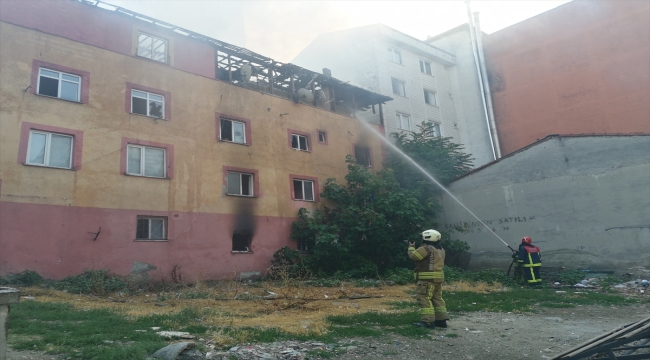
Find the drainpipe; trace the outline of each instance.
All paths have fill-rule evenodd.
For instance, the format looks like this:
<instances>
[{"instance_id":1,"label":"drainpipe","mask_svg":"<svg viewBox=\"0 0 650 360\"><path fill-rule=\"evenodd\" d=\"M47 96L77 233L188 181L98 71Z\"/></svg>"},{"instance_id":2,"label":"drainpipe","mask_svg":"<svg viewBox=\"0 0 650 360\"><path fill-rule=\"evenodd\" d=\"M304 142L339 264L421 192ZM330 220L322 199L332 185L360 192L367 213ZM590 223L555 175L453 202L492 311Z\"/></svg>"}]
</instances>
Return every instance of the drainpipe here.
<instances>
[{"instance_id":1,"label":"drainpipe","mask_svg":"<svg viewBox=\"0 0 650 360\"><path fill-rule=\"evenodd\" d=\"M497 158L501 158L500 144L497 131L493 109L490 86L486 68L482 40L482 34L479 19L479 13L474 11L474 28L477 41L478 56L484 85L484 92L486 100L488 112L490 119L490 123L496 151Z\"/></svg>"},{"instance_id":2,"label":"drainpipe","mask_svg":"<svg viewBox=\"0 0 650 360\"><path fill-rule=\"evenodd\" d=\"M482 74L480 70L480 62L478 56L477 48L475 35L472 23L471 11L470 9L469 0L465 0L467 12L469 29L472 47L477 73L479 80L479 86L481 93L481 98L485 115L489 138L492 150L494 160L498 159L492 134L492 128L490 122L489 113L487 107L483 83Z\"/></svg>"}]
</instances>

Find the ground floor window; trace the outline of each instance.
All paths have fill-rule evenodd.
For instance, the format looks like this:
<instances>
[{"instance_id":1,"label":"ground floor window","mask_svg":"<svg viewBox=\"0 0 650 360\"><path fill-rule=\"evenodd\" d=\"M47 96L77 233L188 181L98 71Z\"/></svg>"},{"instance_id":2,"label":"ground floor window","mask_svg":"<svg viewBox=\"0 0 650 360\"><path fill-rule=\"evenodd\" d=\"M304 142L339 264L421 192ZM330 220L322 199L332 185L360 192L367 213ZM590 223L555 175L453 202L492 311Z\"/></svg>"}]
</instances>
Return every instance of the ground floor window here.
<instances>
[{"instance_id":1,"label":"ground floor window","mask_svg":"<svg viewBox=\"0 0 650 360\"><path fill-rule=\"evenodd\" d=\"M163 240L167 239L167 231L166 227L167 223L167 217L158 217L138 216L137 221L136 240Z\"/></svg>"}]
</instances>

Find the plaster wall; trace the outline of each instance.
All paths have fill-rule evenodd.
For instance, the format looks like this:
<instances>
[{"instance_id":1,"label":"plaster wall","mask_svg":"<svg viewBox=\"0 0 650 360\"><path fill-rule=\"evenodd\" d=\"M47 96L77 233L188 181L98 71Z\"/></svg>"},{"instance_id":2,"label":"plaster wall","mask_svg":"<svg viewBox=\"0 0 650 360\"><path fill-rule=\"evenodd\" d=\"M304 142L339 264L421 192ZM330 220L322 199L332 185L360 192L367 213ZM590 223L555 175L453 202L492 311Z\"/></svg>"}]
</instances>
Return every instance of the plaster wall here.
<instances>
[{"instance_id":1,"label":"plaster wall","mask_svg":"<svg viewBox=\"0 0 650 360\"><path fill-rule=\"evenodd\" d=\"M496 122L504 155L510 153L550 134L589 133L613 133L650 132L650 103L648 97L650 88L650 1L593 1L575 0L537 16L484 37L486 63L490 78Z\"/></svg>"},{"instance_id":2,"label":"plaster wall","mask_svg":"<svg viewBox=\"0 0 650 360\"><path fill-rule=\"evenodd\" d=\"M500 237L513 247L517 247L522 237L528 234L542 250L544 266L575 268L624 270L631 266L649 266L650 256L647 250L650 246L650 185L650 136L587 136L583 137L552 137L467 175L452 183L448 189ZM510 250L448 195L443 198L445 229L450 230L457 226L467 229L466 233L454 232L452 237L469 242L472 257L470 268L507 267L510 262Z\"/></svg>"},{"instance_id":3,"label":"plaster wall","mask_svg":"<svg viewBox=\"0 0 650 360\"><path fill-rule=\"evenodd\" d=\"M168 279L174 264L183 266L189 277L201 273L212 278L232 274L233 267L240 271L261 271L267 268L273 252L284 245L295 246L288 238L291 223L300 207L313 208L318 203L292 200L290 176L315 177L322 186L330 176L341 180L347 172L344 160L357 144L371 147L372 161L377 171L384 155L380 140L365 132L358 120L258 92L242 88L169 66L0 21L0 70L3 75L0 84L0 247L0 274L34 269L49 277L58 278L78 273L85 268L108 268L124 275L134 261L148 262L161 268L161 277ZM76 171L25 165L25 159L19 155L22 128L26 122L83 132L82 160ZM88 103L77 103L33 94L29 89L35 59L89 73ZM173 146L167 179L130 176L123 173L125 138ZM129 113L128 82L168 93L171 115L167 121ZM233 218L244 210L251 212L256 225L252 254L230 253ZM134 242L136 215L168 216L169 242ZM255 198L225 196L225 167L244 168L256 172ZM250 123L249 145L217 141L219 113L246 119ZM288 137L291 131L309 134L312 140L309 152L291 149ZM327 132L327 144L318 143L317 131ZM100 226L103 230L95 242L90 232L96 232Z\"/></svg>"}]
</instances>

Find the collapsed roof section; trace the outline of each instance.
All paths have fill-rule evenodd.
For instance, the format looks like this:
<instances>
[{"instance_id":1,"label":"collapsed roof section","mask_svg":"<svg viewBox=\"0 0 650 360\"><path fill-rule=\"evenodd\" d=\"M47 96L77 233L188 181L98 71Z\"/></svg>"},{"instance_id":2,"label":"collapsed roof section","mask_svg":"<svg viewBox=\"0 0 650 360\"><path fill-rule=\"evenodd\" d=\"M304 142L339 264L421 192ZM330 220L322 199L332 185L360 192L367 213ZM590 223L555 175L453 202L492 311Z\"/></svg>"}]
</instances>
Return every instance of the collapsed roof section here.
<instances>
[{"instance_id":1,"label":"collapsed roof section","mask_svg":"<svg viewBox=\"0 0 650 360\"><path fill-rule=\"evenodd\" d=\"M217 79L244 87L290 99L297 103L307 104L338 113L353 116L358 111L366 110L374 106L392 100L392 98L355 86L332 77L330 71L325 68L323 74L311 71L290 63L283 63L246 49L185 29L121 7L112 5L98 0L73 0L106 10L111 11L137 19L189 38L209 43L215 48L216 54L215 75Z\"/></svg>"}]
</instances>

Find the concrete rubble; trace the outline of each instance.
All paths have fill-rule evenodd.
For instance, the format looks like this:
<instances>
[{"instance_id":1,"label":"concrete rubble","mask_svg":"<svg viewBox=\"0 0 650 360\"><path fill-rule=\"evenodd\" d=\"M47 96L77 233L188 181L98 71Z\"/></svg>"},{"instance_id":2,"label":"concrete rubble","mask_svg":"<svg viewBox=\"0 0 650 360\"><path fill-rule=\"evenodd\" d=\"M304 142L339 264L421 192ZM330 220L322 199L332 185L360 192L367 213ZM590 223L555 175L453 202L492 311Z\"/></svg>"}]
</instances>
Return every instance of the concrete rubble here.
<instances>
[{"instance_id":1,"label":"concrete rubble","mask_svg":"<svg viewBox=\"0 0 650 360\"><path fill-rule=\"evenodd\" d=\"M205 344L204 348L212 349L204 353L195 348L193 342L181 342L169 345L155 352L150 359L179 360L187 360L210 359L214 360L237 359L247 360L250 359L267 359L300 360L307 358L310 352L317 351L333 352L336 348L346 352L354 352L359 347L352 345L348 346L342 343L336 344L327 344L315 341L285 341L280 342L235 346L227 350L214 349L213 345Z\"/></svg>"}]
</instances>

